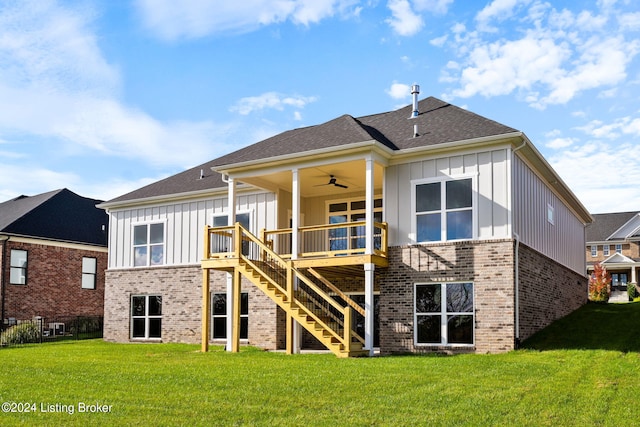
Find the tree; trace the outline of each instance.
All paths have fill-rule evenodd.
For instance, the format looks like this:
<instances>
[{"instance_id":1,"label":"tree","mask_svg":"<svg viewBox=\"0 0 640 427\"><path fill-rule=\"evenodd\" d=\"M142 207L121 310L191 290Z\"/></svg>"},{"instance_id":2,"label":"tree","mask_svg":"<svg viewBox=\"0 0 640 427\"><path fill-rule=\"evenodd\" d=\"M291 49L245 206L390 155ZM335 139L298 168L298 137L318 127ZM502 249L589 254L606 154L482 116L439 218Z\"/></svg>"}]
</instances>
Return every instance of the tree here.
<instances>
[{"instance_id":1,"label":"tree","mask_svg":"<svg viewBox=\"0 0 640 427\"><path fill-rule=\"evenodd\" d=\"M611 292L611 277L604 266L597 262L594 266L594 270L589 279L589 300L596 302L608 302Z\"/></svg>"}]
</instances>

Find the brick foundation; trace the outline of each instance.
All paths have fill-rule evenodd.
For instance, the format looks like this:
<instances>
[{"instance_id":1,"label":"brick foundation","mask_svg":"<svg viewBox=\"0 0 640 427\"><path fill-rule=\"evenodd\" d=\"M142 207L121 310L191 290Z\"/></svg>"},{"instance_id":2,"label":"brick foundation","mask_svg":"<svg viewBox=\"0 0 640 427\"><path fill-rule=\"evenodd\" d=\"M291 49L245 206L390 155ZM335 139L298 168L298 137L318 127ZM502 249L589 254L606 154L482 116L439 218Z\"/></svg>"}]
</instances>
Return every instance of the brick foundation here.
<instances>
[{"instance_id":1,"label":"brick foundation","mask_svg":"<svg viewBox=\"0 0 640 427\"><path fill-rule=\"evenodd\" d=\"M412 352L502 352L514 349L514 342L513 243L510 239L486 242L481 241L412 246L389 247L389 268L380 270L380 346L382 354ZM415 345L414 340L414 284L430 282L473 282L475 298L475 345L471 347L448 347Z\"/></svg>"},{"instance_id":2,"label":"brick foundation","mask_svg":"<svg viewBox=\"0 0 640 427\"><path fill-rule=\"evenodd\" d=\"M105 317L104 336L105 340L117 342L130 342L130 296L152 294L162 296L162 342L201 343L202 289L202 269L198 266L173 266L155 268L111 270L106 272L107 289L105 296ZM249 316L248 339L245 343L268 349L280 348L284 346L284 333L279 332L279 322L284 329L284 319L282 314L278 315L276 305L265 295L251 283L243 279L242 292L249 292ZM211 271L211 293L226 293L226 272ZM212 343L224 344L224 340Z\"/></svg>"},{"instance_id":3,"label":"brick foundation","mask_svg":"<svg viewBox=\"0 0 640 427\"><path fill-rule=\"evenodd\" d=\"M564 267L525 245L520 244L519 253L519 263L520 339L524 340L556 320L567 315L587 302L588 288L588 280L586 276L575 272Z\"/></svg>"}]
</instances>

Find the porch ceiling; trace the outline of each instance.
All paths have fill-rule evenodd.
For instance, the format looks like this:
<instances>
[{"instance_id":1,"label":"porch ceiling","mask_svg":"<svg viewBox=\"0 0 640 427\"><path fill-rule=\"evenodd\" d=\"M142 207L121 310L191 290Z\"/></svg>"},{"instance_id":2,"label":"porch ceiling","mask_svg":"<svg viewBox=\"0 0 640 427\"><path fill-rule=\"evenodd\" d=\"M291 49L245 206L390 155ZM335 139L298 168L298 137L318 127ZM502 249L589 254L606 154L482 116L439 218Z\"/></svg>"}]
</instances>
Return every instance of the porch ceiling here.
<instances>
[{"instance_id":1,"label":"porch ceiling","mask_svg":"<svg viewBox=\"0 0 640 427\"><path fill-rule=\"evenodd\" d=\"M345 195L356 192L360 193L365 191L366 179L366 165L364 160L355 160L345 162L314 166L299 169L300 192L302 197L310 197L328 195ZM292 174L291 170L287 170L260 175L242 177L240 181L272 191L280 189L292 192ZM374 187L376 191L381 191L383 183L383 166L374 162ZM329 183L331 176L336 177L336 183L347 186L347 188L336 186Z\"/></svg>"}]
</instances>

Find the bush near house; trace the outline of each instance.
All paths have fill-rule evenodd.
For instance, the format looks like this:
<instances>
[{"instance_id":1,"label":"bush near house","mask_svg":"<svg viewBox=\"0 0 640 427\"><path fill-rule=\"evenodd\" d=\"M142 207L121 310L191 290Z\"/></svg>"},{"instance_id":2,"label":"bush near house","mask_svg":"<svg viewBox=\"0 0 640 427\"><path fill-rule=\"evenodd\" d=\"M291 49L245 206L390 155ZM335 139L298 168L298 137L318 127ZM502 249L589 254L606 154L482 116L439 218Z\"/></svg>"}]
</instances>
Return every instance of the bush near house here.
<instances>
[{"instance_id":1,"label":"bush near house","mask_svg":"<svg viewBox=\"0 0 640 427\"><path fill-rule=\"evenodd\" d=\"M32 343L40 342L40 328L39 324L31 322L26 322L11 327L4 331L0 336L0 345L5 346L10 345Z\"/></svg>"},{"instance_id":2,"label":"bush near house","mask_svg":"<svg viewBox=\"0 0 640 427\"><path fill-rule=\"evenodd\" d=\"M604 266L597 262L594 266L594 271L589 278L589 300L595 302L608 302L611 292L611 277Z\"/></svg>"},{"instance_id":3,"label":"bush near house","mask_svg":"<svg viewBox=\"0 0 640 427\"><path fill-rule=\"evenodd\" d=\"M628 283L627 286L627 292L629 301L633 301L636 297L640 296L637 288L635 283Z\"/></svg>"}]
</instances>

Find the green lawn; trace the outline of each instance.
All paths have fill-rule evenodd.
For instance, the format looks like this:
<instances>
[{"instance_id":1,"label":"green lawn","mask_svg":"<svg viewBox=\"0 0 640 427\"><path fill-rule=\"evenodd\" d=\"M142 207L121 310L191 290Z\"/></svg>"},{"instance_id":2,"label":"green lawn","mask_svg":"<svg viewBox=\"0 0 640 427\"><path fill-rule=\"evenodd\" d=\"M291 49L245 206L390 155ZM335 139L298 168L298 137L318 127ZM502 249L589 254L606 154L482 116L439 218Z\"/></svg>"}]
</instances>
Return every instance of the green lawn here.
<instances>
[{"instance_id":1,"label":"green lawn","mask_svg":"<svg viewBox=\"0 0 640 427\"><path fill-rule=\"evenodd\" d=\"M640 421L640 356L636 330L640 320L640 303L621 305L588 305L525 343L527 349L499 355L428 356L403 356L340 360L330 354L290 356L245 348L238 354L229 354L216 347L208 354L199 353L197 345L111 344L98 340L57 343L2 349L0 353L0 402L25 404L36 412L0 413L0 425L137 425L141 426L202 425L340 426L345 425L577 425L637 425ZM107 405L108 413L78 412L85 405ZM74 414L53 411L72 408Z\"/></svg>"}]
</instances>

